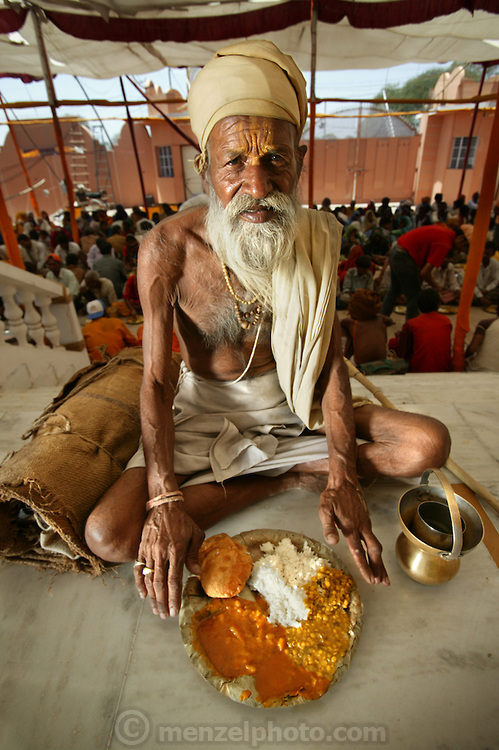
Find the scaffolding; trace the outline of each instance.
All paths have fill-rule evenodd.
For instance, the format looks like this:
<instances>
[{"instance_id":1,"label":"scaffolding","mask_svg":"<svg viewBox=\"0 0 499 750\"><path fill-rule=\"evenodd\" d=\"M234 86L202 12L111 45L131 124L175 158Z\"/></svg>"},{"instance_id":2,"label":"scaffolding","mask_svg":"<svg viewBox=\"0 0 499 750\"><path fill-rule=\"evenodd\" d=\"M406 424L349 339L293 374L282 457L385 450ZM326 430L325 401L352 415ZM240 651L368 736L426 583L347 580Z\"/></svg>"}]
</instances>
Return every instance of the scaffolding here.
<instances>
[{"instance_id":1,"label":"scaffolding","mask_svg":"<svg viewBox=\"0 0 499 750\"><path fill-rule=\"evenodd\" d=\"M109 155L106 147L104 144L104 137L108 137L102 122L91 127L94 153L95 181L96 191L101 193L108 203L115 202L111 172L109 161Z\"/></svg>"},{"instance_id":2,"label":"scaffolding","mask_svg":"<svg viewBox=\"0 0 499 750\"><path fill-rule=\"evenodd\" d=\"M67 141L70 154L69 165L69 170L72 182L77 188L83 187L87 192L90 188L89 179L89 172L84 132L79 123L73 123L70 128Z\"/></svg>"}]
</instances>

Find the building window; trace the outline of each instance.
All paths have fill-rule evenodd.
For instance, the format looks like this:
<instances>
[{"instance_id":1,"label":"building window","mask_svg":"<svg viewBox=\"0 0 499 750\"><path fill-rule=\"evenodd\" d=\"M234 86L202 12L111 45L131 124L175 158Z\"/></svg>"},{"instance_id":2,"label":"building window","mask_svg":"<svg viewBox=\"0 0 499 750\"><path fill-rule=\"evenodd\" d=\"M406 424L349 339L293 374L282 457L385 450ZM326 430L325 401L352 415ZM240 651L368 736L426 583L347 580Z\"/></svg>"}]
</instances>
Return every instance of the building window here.
<instances>
[{"instance_id":1,"label":"building window","mask_svg":"<svg viewBox=\"0 0 499 750\"><path fill-rule=\"evenodd\" d=\"M452 169L463 169L464 165L464 160L468 143L468 137L455 137L453 140L453 145L449 168ZM473 168L478 138L477 136L472 136L466 169Z\"/></svg>"},{"instance_id":2,"label":"building window","mask_svg":"<svg viewBox=\"0 0 499 750\"><path fill-rule=\"evenodd\" d=\"M159 177L166 177L170 178L174 176L172 150L170 146L161 146L157 148L158 159Z\"/></svg>"}]
</instances>

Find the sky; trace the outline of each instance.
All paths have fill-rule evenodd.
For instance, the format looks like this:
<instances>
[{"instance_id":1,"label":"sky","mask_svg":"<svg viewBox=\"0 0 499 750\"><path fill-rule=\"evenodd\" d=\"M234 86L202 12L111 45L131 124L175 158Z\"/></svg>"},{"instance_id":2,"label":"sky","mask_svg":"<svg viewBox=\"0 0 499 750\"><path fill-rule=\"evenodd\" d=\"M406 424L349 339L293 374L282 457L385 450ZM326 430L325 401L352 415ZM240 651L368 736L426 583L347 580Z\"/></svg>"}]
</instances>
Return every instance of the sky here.
<instances>
[{"instance_id":1,"label":"sky","mask_svg":"<svg viewBox=\"0 0 499 750\"><path fill-rule=\"evenodd\" d=\"M316 93L317 97L372 98L385 86L402 84L430 68L444 66L411 63L385 69L318 72L316 76ZM82 99L82 105L75 107L59 107L58 116L78 116L86 118L96 118L96 114L90 106L83 104L86 95L72 76L58 75L54 81L57 99ZM44 81L25 84L16 79L2 78L0 82L0 92L6 103L21 101L41 101L47 99ZM161 87L165 92L171 87L176 89L185 97L187 92L187 77L184 69L164 69L142 76L135 76L134 80L143 88L148 80ZM89 99L122 100L122 95L119 79L99 79L79 78ZM123 107L102 107L97 109L111 140L119 134L126 114ZM50 111L48 107L33 109L9 110L9 117L13 120L37 119L50 117ZM355 125L352 119L337 120L338 136L342 137L342 131L349 132ZM139 101L142 95L124 78L127 99ZM0 146L4 143L8 131L4 112L0 110ZM343 109L349 105L327 103L325 107L328 114ZM137 117L147 116L147 106L131 108L132 116ZM305 73L309 85L311 77Z\"/></svg>"}]
</instances>

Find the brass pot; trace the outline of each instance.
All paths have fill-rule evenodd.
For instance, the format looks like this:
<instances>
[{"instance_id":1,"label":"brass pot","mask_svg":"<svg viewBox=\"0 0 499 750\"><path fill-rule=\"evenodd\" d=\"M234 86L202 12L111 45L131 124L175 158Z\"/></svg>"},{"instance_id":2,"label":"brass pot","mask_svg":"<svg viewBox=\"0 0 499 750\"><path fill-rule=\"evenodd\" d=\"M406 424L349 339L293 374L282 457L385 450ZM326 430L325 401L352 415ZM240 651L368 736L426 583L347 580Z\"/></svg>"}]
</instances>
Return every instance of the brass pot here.
<instances>
[{"instance_id":1,"label":"brass pot","mask_svg":"<svg viewBox=\"0 0 499 750\"><path fill-rule=\"evenodd\" d=\"M483 537L483 526L480 516L472 505L459 495L455 495L447 478L439 469L427 469L422 476L420 486L403 494L399 502L399 518L402 530L396 544L396 552L399 563L406 574L414 580L425 585L439 585L452 579L459 570L461 557L480 543ZM443 486L439 487L428 486L428 478L433 471ZM429 502L433 503L428 515L427 509L422 513L419 507ZM448 528L441 524L446 524L446 513L450 521ZM433 504L442 505L442 511L437 513L438 509Z\"/></svg>"}]
</instances>

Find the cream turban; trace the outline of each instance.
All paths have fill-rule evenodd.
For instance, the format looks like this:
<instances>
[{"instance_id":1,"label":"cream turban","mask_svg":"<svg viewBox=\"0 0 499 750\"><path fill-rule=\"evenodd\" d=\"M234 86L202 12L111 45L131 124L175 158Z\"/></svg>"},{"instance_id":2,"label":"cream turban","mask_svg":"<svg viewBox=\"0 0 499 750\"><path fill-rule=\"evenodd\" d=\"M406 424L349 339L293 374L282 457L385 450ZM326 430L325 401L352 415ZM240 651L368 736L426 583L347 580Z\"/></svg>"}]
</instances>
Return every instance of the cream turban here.
<instances>
[{"instance_id":1,"label":"cream turban","mask_svg":"<svg viewBox=\"0 0 499 750\"><path fill-rule=\"evenodd\" d=\"M258 40L238 43L224 48L198 73L190 89L188 103L192 129L198 139L201 150L205 151L208 138L214 125L223 118L235 115L263 116L284 120L295 124L300 136L306 123L307 109L306 82L301 72L291 57L284 54L270 41Z\"/></svg>"}]
</instances>

